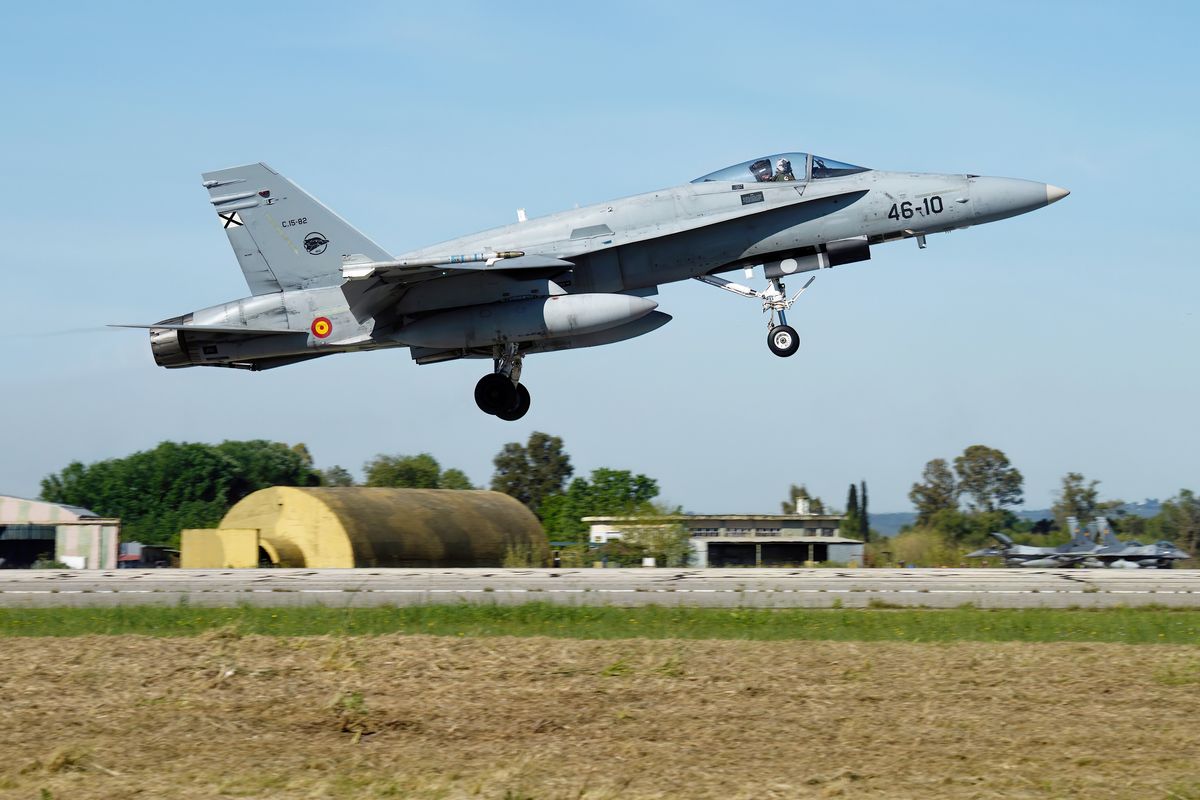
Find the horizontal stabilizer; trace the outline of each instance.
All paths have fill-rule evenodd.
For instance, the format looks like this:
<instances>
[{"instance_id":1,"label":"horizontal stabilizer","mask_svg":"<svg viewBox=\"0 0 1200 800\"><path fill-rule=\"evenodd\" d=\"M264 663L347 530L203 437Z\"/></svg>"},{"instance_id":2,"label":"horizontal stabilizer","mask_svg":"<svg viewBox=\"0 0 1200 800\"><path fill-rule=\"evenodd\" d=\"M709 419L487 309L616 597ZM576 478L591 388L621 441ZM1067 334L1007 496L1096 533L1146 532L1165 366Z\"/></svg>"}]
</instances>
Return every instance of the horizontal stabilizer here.
<instances>
[{"instance_id":1,"label":"horizontal stabilizer","mask_svg":"<svg viewBox=\"0 0 1200 800\"><path fill-rule=\"evenodd\" d=\"M107 327L139 329L161 329L187 331L215 334L244 335L302 334L306 331L291 329L267 329L230 326L212 326L177 324L114 324Z\"/></svg>"}]
</instances>

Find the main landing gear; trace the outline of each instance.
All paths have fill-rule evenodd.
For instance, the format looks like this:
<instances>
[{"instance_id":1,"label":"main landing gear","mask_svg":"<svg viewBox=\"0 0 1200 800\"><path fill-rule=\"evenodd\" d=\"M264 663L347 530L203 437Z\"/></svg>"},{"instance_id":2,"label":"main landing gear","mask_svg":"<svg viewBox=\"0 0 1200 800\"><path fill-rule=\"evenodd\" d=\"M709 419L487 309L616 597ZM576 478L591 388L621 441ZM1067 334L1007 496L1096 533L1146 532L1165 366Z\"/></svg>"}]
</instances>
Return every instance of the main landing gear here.
<instances>
[{"instance_id":1,"label":"main landing gear","mask_svg":"<svg viewBox=\"0 0 1200 800\"><path fill-rule=\"evenodd\" d=\"M787 297L785 286L779 278L768 278L769 287L761 292L719 277L708 275L696 277L699 281L734 293L744 297L761 299L763 312L769 312L767 344L772 353L780 357L788 357L797 352L801 341L795 329L787 324L786 313L815 279L815 276L809 278L802 288L792 297Z\"/></svg>"},{"instance_id":2,"label":"main landing gear","mask_svg":"<svg viewBox=\"0 0 1200 800\"><path fill-rule=\"evenodd\" d=\"M474 397L479 408L486 413L507 421L514 421L523 417L529 410L531 401L530 394L527 388L519 382L523 358L516 343L494 346L494 372L481 378L475 388Z\"/></svg>"}]
</instances>

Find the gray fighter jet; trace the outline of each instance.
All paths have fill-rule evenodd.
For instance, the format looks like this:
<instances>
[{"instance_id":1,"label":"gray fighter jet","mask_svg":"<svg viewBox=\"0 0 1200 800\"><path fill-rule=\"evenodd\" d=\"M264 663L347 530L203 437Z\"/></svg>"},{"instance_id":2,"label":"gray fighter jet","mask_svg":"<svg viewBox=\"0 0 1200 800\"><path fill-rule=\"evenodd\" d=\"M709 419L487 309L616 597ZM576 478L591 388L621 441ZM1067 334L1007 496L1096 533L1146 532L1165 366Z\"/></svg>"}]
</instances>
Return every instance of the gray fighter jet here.
<instances>
[{"instance_id":1,"label":"gray fighter jet","mask_svg":"<svg viewBox=\"0 0 1200 800\"><path fill-rule=\"evenodd\" d=\"M477 383L474 399L482 410L508 421L523 417L531 398L521 379L525 355L612 343L647 334L671 320L651 298L662 284L693 278L759 302L768 317L768 347L779 357L795 354L800 340L785 316L813 278L789 296L784 281L799 274L870 259L870 246L912 237L924 249L927 235L1003 219L1046 206L1069 194L1065 189L1033 181L959 174L924 174L875 170L796 152L755 158L670 188L532 219L518 211L518 222L397 256L389 253L280 174L260 162L202 175L218 222L227 235L253 295L149 325L150 343L156 363L164 367L217 366L264 370L335 353L407 346L418 365L467 358L492 359L492 370ZM766 285L758 290L717 276L742 269L749 279L759 267Z\"/></svg>"},{"instance_id":2,"label":"gray fighter jet","mask_svg":"<svg viewBox=\"0 0 1200 800\"><path fill-rule=\"evenodd\" d=\"M1149 545L1144 545L1137 541L1122 542L1114 534L1106 518L1100 516L1093 524L1097 533L1097 548L1082 562L1084 566L1093 567L1122 568L1171 568L1174 561L1188 559L1190 555L1170 541L1162 540Z\"/></svg>"},{"instance_id":3,"label":"gray fighter jet","mask_svg":"<svg viewBox=\"0 0 1200 800\"><path fill-rule=\"evenodd\" d=\"M1041 547L1017 544L1008 535L998 532L988 534L997 541L999 545L977 550L966 555L970 558L1001 557L1007 567L1057 568L1075 566L1098 548L1095 542L1078 530L1073 530L1073 537L1068 543L1055 547Z\"/></svg>"},{"instance_id":4,"label":"gray fighter jet","mask_svg":"<svg viewBox=\"0 0 1200 800\"><path fill-rule=\"evenodd\" d=\"M969 553L968 557L1000 557L1008 567L1049 568L1084 567L1095 568L1140 569L1153 568L1170 569L1175 561L1189 558L1189 554L1170 542L1163 540L1148 546L1135 541L1122 542L1113 534L1107 518L1099 517L1091 523L1097 534L1097 540L1093 540L1085 531L1081 531L1075 519L1070 517L1067 522L1074 537L1066 544L1051 548L1016 544L1010 537L997 531L990 534L1000 544Z\"/></svg>"}]
</instances>

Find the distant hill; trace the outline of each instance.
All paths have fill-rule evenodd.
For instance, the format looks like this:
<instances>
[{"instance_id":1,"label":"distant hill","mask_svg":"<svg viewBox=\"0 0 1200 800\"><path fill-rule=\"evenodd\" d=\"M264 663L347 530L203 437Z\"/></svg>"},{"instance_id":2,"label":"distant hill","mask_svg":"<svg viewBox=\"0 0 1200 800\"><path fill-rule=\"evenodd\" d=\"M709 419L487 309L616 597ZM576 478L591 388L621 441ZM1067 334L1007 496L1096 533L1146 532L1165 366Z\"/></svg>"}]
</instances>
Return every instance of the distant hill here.
<instances>
[{"instance_id":1,"label":"distant hill","mask_svg":"<svg viewBox=\"0 0 1200 800\"><path fill-rule=\"evenodd\" d=\"M894 512L890 513L870 513L870 527L888 538L897 535L903 526L913 524L916 519L916 512ZM1135 503L1127 503L1120 507L1119 512L1129 515L1148 517L1156 516L1161 510L1161 502L1156 499L1148 499ZM1050 509L1017 510L1017 516L1027 520L1035 521L1054 517Z\"/></svg>"}]
</instances>

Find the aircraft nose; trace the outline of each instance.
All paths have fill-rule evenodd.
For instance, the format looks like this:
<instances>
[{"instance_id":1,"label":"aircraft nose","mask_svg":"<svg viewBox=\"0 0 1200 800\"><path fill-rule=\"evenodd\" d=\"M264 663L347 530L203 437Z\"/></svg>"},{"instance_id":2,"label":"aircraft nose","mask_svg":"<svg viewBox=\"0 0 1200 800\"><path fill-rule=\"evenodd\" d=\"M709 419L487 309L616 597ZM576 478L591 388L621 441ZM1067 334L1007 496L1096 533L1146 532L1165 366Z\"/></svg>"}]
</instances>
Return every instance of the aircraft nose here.
<instances>
[{"instance_id":1,"label":"aircraft nose","mask_svg":"<svg viewBox=\"0 0 1200 800\"><path fill-rule=\"evenodd\" d=\"M1046 184L1045 187L1046 192L1047 204L1053 203L1069 195L1071 191L1051 184Z\"/></svg>"},{"instance_id":2,"label":"aircraft nose","mask_svg":"<svg viewBox=\"0 0 1200 800\"><path fill-rule=\"evenodd\" d=\"M978 177L971 180L971 197L977 222L988 222L1018 215L1044 207L1066 196L1068 192L1060 187L1030 180L996 177Z\"/></svg>"}]
</instances>

